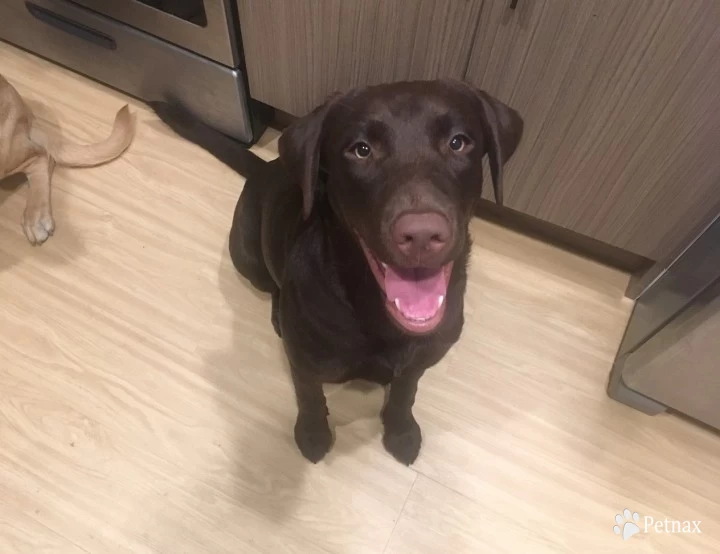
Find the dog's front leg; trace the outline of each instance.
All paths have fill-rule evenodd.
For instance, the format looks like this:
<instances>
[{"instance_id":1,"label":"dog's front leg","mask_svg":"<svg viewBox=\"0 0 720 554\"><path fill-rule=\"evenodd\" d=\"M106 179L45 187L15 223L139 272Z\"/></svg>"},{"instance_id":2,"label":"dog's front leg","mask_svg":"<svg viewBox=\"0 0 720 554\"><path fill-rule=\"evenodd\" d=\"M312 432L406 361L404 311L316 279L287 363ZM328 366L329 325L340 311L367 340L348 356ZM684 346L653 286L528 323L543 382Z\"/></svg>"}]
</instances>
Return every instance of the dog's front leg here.
<instances>
[{"instance_id":1,"label":"dog's front leg","mask_svg":"<svg viewBox=\"0 0 720 554\"><path fill-rule=\"evenodd\" d=\"M298 408L298 414L294 431L295 441L303 456L313 463L317 463L329 452L332 442L332 434L327 421L328 411L322 383L299 375L294 368L292 373Z\"/></svg>"},{"instance_id":2,"label":"dog's front leg","mask_svg":"<svg viewBox=\"0 0 720 554\"><path fill-rule=\"evenodd\" d=\"M383 442L386 449L391 454L399 461L407 465L413 464L419 453L422 440L420 428L412 413L412 409L417 391L418 381L424 372L424 370L409 371L393 379L390 388L388 399L382 413L382 419L384 426Z\"/></svg>"}]
</instances>

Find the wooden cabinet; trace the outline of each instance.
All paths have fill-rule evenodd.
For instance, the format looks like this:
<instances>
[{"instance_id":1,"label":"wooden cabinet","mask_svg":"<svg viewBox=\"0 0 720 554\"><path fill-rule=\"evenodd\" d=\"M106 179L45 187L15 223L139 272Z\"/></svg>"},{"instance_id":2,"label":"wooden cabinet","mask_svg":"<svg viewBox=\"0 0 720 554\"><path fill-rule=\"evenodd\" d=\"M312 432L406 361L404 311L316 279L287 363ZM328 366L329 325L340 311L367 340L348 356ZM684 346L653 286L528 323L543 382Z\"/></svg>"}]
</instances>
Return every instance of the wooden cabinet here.
<instances>
[{"instance_id":1,"label":"wooden cabinet","mask_svg":"<svg viewBox=\"0 0 720 554\"><path fill-rule=\"evenodd\" d=\"M485 2L466 77L468 81L489 91L518 110L525 118L525 133L521 145L506 171L505 192L506 204L516 210L652 259L659 259L686 240L698 223L709 220L720 208L720 3L715 0L650 1L630 0L521 0L515 13L502 2Z\"/></svg>"},{"instance_id":2,"label":"wooden cabinet","mask_svg":"<svg viewBox=\"0 0 720 554\"><path fill-rule=\"evenodd\" d=\"M448 77L464 79L484 89L521 112L526 124L522 143L506 171L505 194L507 206L534 217L656 261L675 250L720 208L720 0L520 0L514 11L507 0L237 0L251 94L255 98L293 115L305 115L333 91L386 81Z\"/></svg>"},{"instance_id":3,"label":"wooden cabinet","mask_svg":"<svg viewBox=\"0 0 720 554\"><path fill-rule=\"evenodd\" d=\"M463 78L483 0L237 0L250 90L252 97L293 115L304 115L325 99L329 93L358 86L396 80L444 77Z\"/></svg>"}]
</instances>

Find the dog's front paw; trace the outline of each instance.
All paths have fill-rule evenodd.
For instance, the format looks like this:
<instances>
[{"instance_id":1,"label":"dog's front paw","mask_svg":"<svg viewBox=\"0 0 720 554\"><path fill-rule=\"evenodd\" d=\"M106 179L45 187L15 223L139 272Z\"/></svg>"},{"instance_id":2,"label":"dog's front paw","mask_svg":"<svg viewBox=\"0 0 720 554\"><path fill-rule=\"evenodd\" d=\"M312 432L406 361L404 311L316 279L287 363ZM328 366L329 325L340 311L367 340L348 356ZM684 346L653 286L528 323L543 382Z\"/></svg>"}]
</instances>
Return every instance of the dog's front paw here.
<instances>
[{"instance_id":1,"label":"dog's front paw","mask_svg":"<svg viewBox=\"0 0 720 554\"><path fill-rule=\"evenodd\" d=\"M415 419L411 416L408 420L406 420L401 423L390 423L386 421L383 439L383 443L387 451L395 457L400 462L406 465L411 465L417 458L420 451L422 439L421 430Z\"/></svg>"},{"instance_id":2,"label":"dog's front paw","mask_svg":"<svg viewBox=\"0 0 720 554\"><path fill-rule=\"evenodd\" d=\"M296 444L305 458L314 463L319 462L330 450L332 443L332 434L326 418L311 418L300 415L297 419L294 432Z\"/></svg>"},{"instance_id":3,"label":"dog's front paw","mask_svg":"<svg viewBox=\"0 0 720 554\"><path fill-rule=\"evenodd\" d=\"M49 205L48 207L33 209L26 209L23 219L23 230L29 242L34 245L38 245L43 243L54 233L55 227L55 223L50 210Z\"/></svg>"}]
</instances>

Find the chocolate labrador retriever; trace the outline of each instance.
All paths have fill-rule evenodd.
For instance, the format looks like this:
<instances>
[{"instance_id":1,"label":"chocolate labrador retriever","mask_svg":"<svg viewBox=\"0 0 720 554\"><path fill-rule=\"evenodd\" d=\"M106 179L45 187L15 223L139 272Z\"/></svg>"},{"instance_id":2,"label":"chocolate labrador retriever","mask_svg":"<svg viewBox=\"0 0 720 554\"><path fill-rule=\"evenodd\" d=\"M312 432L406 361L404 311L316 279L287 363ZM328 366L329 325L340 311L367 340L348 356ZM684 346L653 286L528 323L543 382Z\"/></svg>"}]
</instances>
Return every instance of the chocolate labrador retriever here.
<instances>
[{"instance_id":1,"label":"chocolate labrador retriever","mask_svg":"<svg viewBox=\"0 0 720 554\"><path fill-rule=\"evenodd\" d=\"M230 255L238 271L257 289L272 294L272 321L289 358L298 407L294 438L302 454L313 463L321 460L331 447L332 437L322 385L362 378L390 386L382 416L385 448L399 461L410 465L419 454L422 433L412 413L418 382L425 371L438 362L459 338L463 324L463 300L471 241L467 227L481 194L483 157L487 154L497 203L502 203L502 170L521 139L523 119L505 104L459 81L425 81L385 84L334 95L322 105L287 128L279 140L279 160L258 166L238 144L199 125L187 126L168 107L155 106L160 116L181 134L204 147L233 168L251 172L237 204L229 240Z\"/></svg>"}]
</instances>

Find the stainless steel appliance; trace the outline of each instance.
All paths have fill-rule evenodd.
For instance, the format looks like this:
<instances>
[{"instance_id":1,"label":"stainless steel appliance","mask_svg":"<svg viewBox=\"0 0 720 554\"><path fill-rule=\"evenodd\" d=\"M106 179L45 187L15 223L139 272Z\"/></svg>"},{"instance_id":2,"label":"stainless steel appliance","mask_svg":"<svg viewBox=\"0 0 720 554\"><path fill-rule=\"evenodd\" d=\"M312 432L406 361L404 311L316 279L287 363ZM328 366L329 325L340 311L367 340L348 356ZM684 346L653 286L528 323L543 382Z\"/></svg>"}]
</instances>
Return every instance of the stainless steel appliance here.
<instances>
[{"instance_id":1,"label":"stainless steel appliance","mask_svg":"<svg viewBox=\"0 0 720 554\"><path fill-rule=\"evenodd\" d=\"M656 414L670 408L720 430L720 214L693 242L638 298L610 377L608 392L611 397L649 414Z\"/></svg>"},{"instance_id":2,"label":"stainless steel appliance","mask_svg":"<svg viewBox=\"0 0 720 554\"><path fill-rule=\"evenodd\" d=\"M210 125L245 143L251 144L263 130L258 117L260 108L250 101L244 72L238 21L233 0L1 0L0 5L0 38L115 88L147 101L176 97Z\"/></svg>"}]
</instances>

